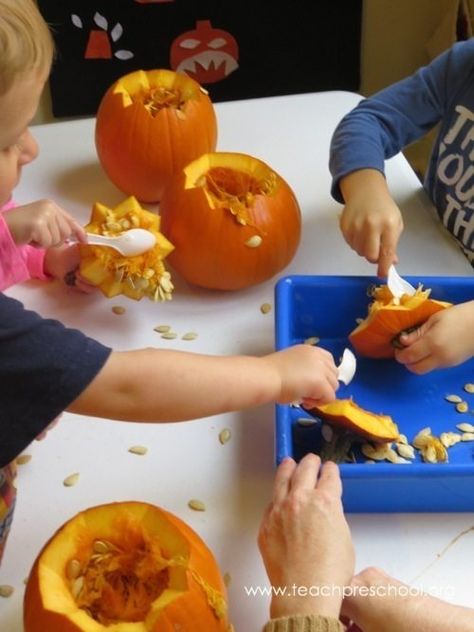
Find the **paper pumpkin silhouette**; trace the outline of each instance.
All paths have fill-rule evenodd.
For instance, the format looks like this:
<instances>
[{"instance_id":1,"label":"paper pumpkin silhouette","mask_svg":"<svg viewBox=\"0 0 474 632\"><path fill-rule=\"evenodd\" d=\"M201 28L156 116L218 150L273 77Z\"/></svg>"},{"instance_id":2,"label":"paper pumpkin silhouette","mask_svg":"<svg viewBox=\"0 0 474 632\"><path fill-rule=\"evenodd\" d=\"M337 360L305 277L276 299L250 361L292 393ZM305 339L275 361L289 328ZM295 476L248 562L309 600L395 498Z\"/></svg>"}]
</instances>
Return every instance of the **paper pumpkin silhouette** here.
<instances>
[{"instance_id":1,"label":"paper pumpkin silhouette","mask_svg":"<svg viewBox=\"0 0 474 632\"><path fill-rule=\"evenodd\" d=\"M212 27L210 20L196 21L196 28L179 35L172 43L170 55L170 62L172 69L178 72L184 72L202 84L214 83L224 79L238 68L239 47L235 38L227 31Z\"/></svg>"}]
</instances>

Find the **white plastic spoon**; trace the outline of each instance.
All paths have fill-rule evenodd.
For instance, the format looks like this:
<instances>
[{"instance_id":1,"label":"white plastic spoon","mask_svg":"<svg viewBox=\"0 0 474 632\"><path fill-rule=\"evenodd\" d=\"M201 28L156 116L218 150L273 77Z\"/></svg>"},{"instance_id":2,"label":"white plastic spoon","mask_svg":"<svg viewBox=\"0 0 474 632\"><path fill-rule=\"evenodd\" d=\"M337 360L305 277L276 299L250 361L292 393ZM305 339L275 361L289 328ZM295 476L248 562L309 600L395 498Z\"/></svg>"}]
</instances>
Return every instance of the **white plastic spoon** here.
<instances>
[{"instance_id":1,"label":"white plastic spoon","mask_svg":"<svg viewBox=\"0 0 474 632\"><path fill-rule=\"evenodd\" d=\"M350 349L345 348L343 354L342 359L340 363L337 368L338 372L338 380L343 383L347 386L352 380L356 371L356 359L354 355Z\"/></svg>"},{"instance_id":2,"label":"white plastic spoon","mask_svg":"<svg viewBox=\"0 0 474 632\"><path fill-rule=\"evenodd\" d=\"M155 246L156 242L156 237L148 230L140 228L133 228L122 233L116 236L105 236L86 232L88 245L98 245L107 246L113 248L125 256L137 256L149 250Z\"/></svg>"},{"instance_id":3,"label":"white plastic spoon","mask_svg":"<svg viewBox=\"0 0 474 632\"><path fill-rule=\"evenodd\" d=\"M411 296L416 293L416 289L407 281L401 277L396 270L395 266L392 264L388 270L387 285L390 291L395 298L400 299L405 293Z\"/></svg>"}]
</instances>

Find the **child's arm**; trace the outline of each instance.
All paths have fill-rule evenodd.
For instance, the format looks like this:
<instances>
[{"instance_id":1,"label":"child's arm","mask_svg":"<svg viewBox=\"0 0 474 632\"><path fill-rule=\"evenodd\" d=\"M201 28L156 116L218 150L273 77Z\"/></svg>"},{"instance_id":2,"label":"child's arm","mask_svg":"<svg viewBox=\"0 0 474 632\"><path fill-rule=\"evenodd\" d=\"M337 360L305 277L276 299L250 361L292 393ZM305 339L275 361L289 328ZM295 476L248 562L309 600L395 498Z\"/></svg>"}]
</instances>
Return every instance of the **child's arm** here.
<instances>
[{"instance_id":1,"label":"child's arm","mask_svg":"<svg viewBox=\"0 0 474 632\"><path fill-rule=\"evenodd\" d=\"M210 356L177 351L150 348L136 351L113 352L101 370L90 384L68 408L70 412L94 416L133 421L178 421L244 409L275 401L282 403L305 400L308 404L334 400L337 387L337 371L331 354L325 350L306 345L299 345L260 358L247 356Z\"/></svg>"},{"instance_id":2,"label":"child's arm","mask_svg":"<svg viewBox=\"0 0 474 632\"><path fill-rule=\"evenodd\" d=\"M400 337L400 342L407 347L396 352L396 359L414 373L422 374L434 369L458 365L474 356L474 299L468 302L452 306L433 315L420 327L411 333Z\"/></svg>"},{"instance_id":3,"label":"child's arm","mask_svg":"<svg viewBox=\"0 0 474 632\"><path fill-rule=\"evenodd\" d=\"M378 263L377 274L382 277L386 277L391 264L398 261L397 252L398 241L403 230L403 219L400 211L390 195L384 175L375 169L363 169L351 173L340 180L339 185L345 202L345 206L340 219L340 227L346 242L361 256L365 257L369 262Z\"/></svg>"}]
</instances>

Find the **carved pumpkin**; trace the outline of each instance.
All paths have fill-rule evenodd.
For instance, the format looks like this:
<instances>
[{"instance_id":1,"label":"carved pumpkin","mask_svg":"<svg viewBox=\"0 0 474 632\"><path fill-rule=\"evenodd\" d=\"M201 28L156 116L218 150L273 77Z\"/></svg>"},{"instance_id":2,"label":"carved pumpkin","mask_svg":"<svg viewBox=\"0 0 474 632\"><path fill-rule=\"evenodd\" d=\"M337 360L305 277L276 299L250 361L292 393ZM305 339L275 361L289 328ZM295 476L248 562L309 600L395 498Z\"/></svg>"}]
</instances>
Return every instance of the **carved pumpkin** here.
<instances>
[{"instance_id":1,"label":"carved pumpkin","mask_svg":"<svg viewBox=\"0 0 474 632\"><path fill-rule=\"evenodd\" d=\"M356 434L377 442L389 442L397 440L399 436L398 428L390 416L379 414L375 414L360 407L351 399L337 399L330 403L314 407L308 410L312 416L316 416L333 424L347 429Z\"/></svg>"},{"instance_id":2,"label":"carved pumpkin","mask_svg":"<svg viewBox=\"0 0 474 632\"><path fill-rule=\"evenodd\" d=\"M265 281L280 271L291 261L299 244L301 229L301 217L296 197L288 184L266 164L255 158L244 154L216 152L204 155L174 176L166 190L160 206L162 229L176 247L169 260L171 265L190 283L212 289L235 290Z\"/></svg>"},{"instance_id":3,"label":"carved pumpkin","mask_svg":"<svg viewBox=\"0 0 474 632\"><path fill-rule=\"evenodd\" d=\"M433 314L450 306L451 303L434 300L429 297L431 290L423 290L421 285L413 296L405 294L399 299L395 299L387 286L383 285L375 288L373 292L373 300L368 309L368 316L350 333L349 338L355 350L361 355L376 358L388 358L393 357L397 338L402 332L418 327L426 321Z\"/></svg>"},{"instance_id":4,"label":"carved pumpkin","mask_svg":"<svg viewBox=\"0 0 474 632\"><path fill-rule=\"evenodd\" d=\"M95 139L98 156L103 168L112 182L124 192L146 202L156 202L160 200L164 188L172 174L202 154L215 149L217 140L217 122L212 102L206 92L190 77L166 69L145 71L139 70L123 76L110 87L101 100L96 118Z\"/></svg>"},{"instance_id":5,"label":"carved pumpkin","mask_svg":"<svg viewBox=\"0 0 474 632\"><path fill-rule=\"evenodd\" d=\"M104 246L80 245L80 262L79 271L82 277L90 283L98 287L106 297L111 298L121 293L138 301L144 296L156 301L170 300L173 287L170 274L165 268L163 260L173 250L173 246L160 231L160 220L159 216L142 208L134 197L130 197L113 209L99 203L95 204L92 211L90 223L85 226L87 232L109 236L117 235L128 229L139 227L150 231L156 237L156 245L150 250L140 255L129 257L124 256L114 249Z\"/></svg>"},{"instance_id":6,"label":"carved pumpkin","mask_svg":"<svg viewBox=\"0 0 474 632\"><path fill-rule=\"evenodd\" d=\"M38 555L28 580L24 601L24 632L98 632L112 630L123 632L175 632L179 630L205 630L209 632L225 632L229 630L225 586L213 555L199 536L187 525L171 513L147 503L124 502L92 507L76 515L56 532Z\"/></svg>"},{"instance_id":7,"label":"carved pumpkin","mask_svg":"<svg viewBox=\"0 0 474 632\"><path fill-rule=\"evenodd\" d=\"M184 72L200 83L204 84L217 82L224 79L238 68L239 48L236 40L229 32L221 29L214 28L208 20L196 21L196 28L182 34L175 39L172 44L170 56L171 67L178 72Z\"/></svg>"}]
</instances>

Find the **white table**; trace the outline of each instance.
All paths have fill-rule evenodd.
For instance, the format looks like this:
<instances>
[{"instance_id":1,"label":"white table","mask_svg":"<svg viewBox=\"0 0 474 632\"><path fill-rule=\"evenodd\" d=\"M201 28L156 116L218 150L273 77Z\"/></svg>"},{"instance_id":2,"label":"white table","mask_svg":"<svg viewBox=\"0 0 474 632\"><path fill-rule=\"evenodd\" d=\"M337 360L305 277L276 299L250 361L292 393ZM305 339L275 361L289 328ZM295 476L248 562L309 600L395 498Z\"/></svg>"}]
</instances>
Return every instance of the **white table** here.
<instances>
[{"instance_id":1,"label":"white table","mask_svg":"<svg viewBox=\"0 0 474 632\"><path fill-rule=\"evenodd\" d=\"M238 631L257 630L267 617L267 598L246 596L245 586L268 585L255 543L261 513L270 496L273 474L273 408L270 404L249 412L223 415L187 423L155 425L116 423L67 414L43 442L35 442L27 451L33 459L20 468L18 502L14 524L0 574L0 582L15 586L13 597L0 600L0 629L5 632L21 632L23 582L39 549L57 527L80 510L96 504L128 499L144 500L165 507L187 521L211 546L223 571L231 574L230 595L231 618ZM345 92L329 92L217 104L220 150L249 152L267 162L289 182L300 201L305 222L299 252L284 273L323 274L374 274L375 270L346 246L338 229L339 206L329 196L328 150L331 133L341 117L359 101L358 95ZM52 316L116 348L123 349L152 345L219 354L242 353L262 354L273 350L273 313L263 315L259 308L263 302L273 303L274 279L254 288L234 293L215 293L187 286L175 276L176 290L171 303L136 302L120 297L109 302L104 297L67 294L59 286L30 283L9 292L43 315ZM474 524L472 514L379 515L349 515L357 553L357 569L376 564L403 580L422 586L461 604L474 606L474 531L470 531L438 558L453 538ZM53 197L85 223L95 200L114 206L125 197L108 182L97 162L93 139L93 120L86 119L34 127L42 151L38 161L26 169L16 197L21 203L42 197ZM388 163L387 174L391 190L403 210L406 227L400 246L400 272L407 274L471 275L473 270L431 214L430 205L408 163L400 154ZM196 341L162 340L152 328L158 324L170 324L180 334L193 330L200 334ZM190 497L204 500L208 511L196 514L186 506ZM61 481L72 472L81 472L80 482L73 488L64 488ZM146 457L129 454L128 447L140 443L150 448ZM229 427L233 436L225 446L219 443L218 432ZM122 317L112 314L111 305L123 305L127 311Z\"/></svg>"}]
</instances>

